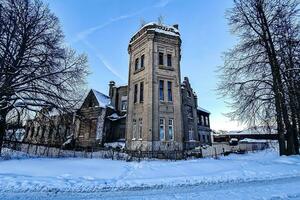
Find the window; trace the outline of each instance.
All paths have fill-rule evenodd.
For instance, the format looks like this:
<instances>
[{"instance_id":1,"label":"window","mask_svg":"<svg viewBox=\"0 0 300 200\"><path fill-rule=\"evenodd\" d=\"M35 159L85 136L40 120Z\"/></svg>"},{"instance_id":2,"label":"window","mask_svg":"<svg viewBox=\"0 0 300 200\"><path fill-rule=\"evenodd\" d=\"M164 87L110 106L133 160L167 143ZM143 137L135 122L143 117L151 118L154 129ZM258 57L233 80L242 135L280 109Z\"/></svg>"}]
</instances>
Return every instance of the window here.
<instances>
[{"instance_id":1,"label":"window","mask_svg":"<svg viewBox=\"0 0 300 200\"><path fill-rule=\"evenodd\" d=\"M137 126L136 121L137 120L133 119L133 139L136 139L137 131Z\"/></svg>"},{"instance_id":2,"label":"window","mask_svg":"<svg viewBox=\"0 0 300 200\"><path fill-rule=\"evenodd\" d=\"M38 126L37 129L35 136L36 138L39 134L40 130L40 126Z\"/></svg>"},{"instance_id":3,"label":"window","mask_svg":"<svg viewBox=\"0 0 300 200\"><path fill-rule=\"evenodd\" d=\"M206 126L209 126L209 121L207 116L206 115L205 120Z\"/></svg>"},{"instance_id":4,"label":"window","mask_svg":"<svg viewBox=\"0 0 300 200\"><path fill-rule=\"evenodd\" d=\"M170 81L168 81L168 101L171 102L172 100L172 82Z\"/></svg>"},{"instance_id":5,"label":"window","mask_svg":"<svg viewBox=\"0 0 300 200\"><path fill-rule=\"evenodd\" d=\"M174 132L174 127L173 123L174 125L174 120L173 119L169 119L168 129L169 139L172 140L173 140Z\"/></svg>"},{"instance_id":6,"label":"window","mask_svg":"<svg viewBox=\"0 0 300 200\"><path fill-rule=\"evenodd\" d=\"M127 109L127 100L122 100L121 103L121 109L122 111L126 111Z\"/></svg>"},{"instance_id":7,"label":"window","mask_svg":"<svg viewBox=\"0 0 300 200\"><path fill-rule=\"evenodd\" d=\"M188 97L191 98L191 96L192 96L190 91L186 91L188 92Z\"/></svg>"},{"instance_id":8,"label":"window","mask_svg":"<svg viewBox=\"0 0 300 200\"><path fill-rule=\"evenodd\" d=\"M205 116L201 115L201 125L204 126L204 117Z\"/></svg>"},{"instance_id":9,"label":"window","mask_svg":"<svg viewBox=\"0 0 300 200\"><path fill-rule=\"evenodd\" d=\"M142 130L143 122L141 117L139 120L139 137L137 137L141 139L142 137Z\"/></svg>"},{"instance_id":10,"label":"window","mask_svg":"<svg viewBox=\"0 0 300 200\"><path fill-rule=\"evenodd\" d=\"M41 138L44 138L45 133L46 129L45 125L44 127L43 125L42 128Z\"/></svg>"},{"instance_id":11,"label":"window","mask_svg":"<svg viewBox=\"0 0 300 200\"><path fill-rule=\"evenodd\" d=\"M159 65L164 65L164 54L161 52L159 52Z\"/></svg>"},{"instance_id":12,"label":"window","mask_svg":"<svg viewBox=\"0 0 300 200\"><path fill-rule=\"evenodd\" d=\"M188 118L191 118L192 120L193 116L193 110L191 106L187 106L187 110Z\"/></svg>"},{"instance_id":13,"label":"window","mask_svg":"<svg viewBox=\"0 0 300 200\"><path fill-rule=\"evenodd\" d=\"M164 118L160 118L160 122L159 120L160 126L160 140L165 140L165 119Z\"/></svg>"},{"instance_id":14,"label":"window","mask_svg":"<svg viewBox=\"0 0 300 200\"><path fill-rule=\"evenodd\" d=\"M32 125L31 132L30 136L28 137L32 138L34 135L35 129L34 125Z\"/></svg>"},{"instance_id":15,"label":"window","mask_svg":"<svg viewBox=\"0 0 300 200\"><path fill-rule=\"evenodd\" d=\"M167 66L170 67L172 66L172 55L171 54L167 54Z\"/></svg>"},{"instance_id":16,"label":"window","mask_svg":"<svg viewBox=\"0 0 300 200\"><path fill-rule=\"evenodd\" d=\"M139 58L136 58L135 61L135 71L139 69Z\"/></svg>"},{"instance_id":17,"label":"window","mask_svg":"<svg viewBox=\"0 0 300 200\"><path fill-rule=\"evenodd\" d=\"M142 81L140 84L140 103L142 103L144 99L144 85Z\"/></svg>"},{"instance_id":18,"label":"window","mask_svg":"<svg viewBox=\"0 0 300 200\"><path fill-rule=\"evenodd\" d=\"M193 141L193 128L191 126L189 129L189 141Z\"/></svg>"},{"instance_id":19,"label":"window","mask_svg":"<svg viewBox=\"0 0 300 200\"><path fill-rule=\"evenodd\" d=\"M165 81L161 80L159 82L159 95L160 101L164 101L164 82Z\"/></svg>"},{"instance_id":20,"label":"window","mask_svg":"<svg viewBox=\"0 0 300 200\"><path fill-rule=\"evenodd\" d=\"M50 125L49 129L49 133L48 137L49 139L52 138L53 133L53 129L56 128L52 125Z\"/></svg>"},{"instance_id":21,"label":"window","mask_svg":"<svg viewBox=\"0 0 300 200\"><path fill-rule=\"evenodd\" d=\"M137 101L138 85L136 84L135 83L134 90L134 103L138 102Z\"/></svg>"},{"instance_id":22,"label":"window","mask_svg":"<svg viewBox=\"0 0 300 200\"><path fill-rule=\"evenodd\" d=\"M144 55L142 55L141 58L141 68L144 68Z\"/></svg>"},{"instance_id":23,"label":"window","mask_svg":"<svg viewBox=\"0 0 300 200\"><path fill-rule=\"evenodd\" d=\"M203 142L206 142L206 138L205 135L202 135Z\"/></svg>"}]
</instances>

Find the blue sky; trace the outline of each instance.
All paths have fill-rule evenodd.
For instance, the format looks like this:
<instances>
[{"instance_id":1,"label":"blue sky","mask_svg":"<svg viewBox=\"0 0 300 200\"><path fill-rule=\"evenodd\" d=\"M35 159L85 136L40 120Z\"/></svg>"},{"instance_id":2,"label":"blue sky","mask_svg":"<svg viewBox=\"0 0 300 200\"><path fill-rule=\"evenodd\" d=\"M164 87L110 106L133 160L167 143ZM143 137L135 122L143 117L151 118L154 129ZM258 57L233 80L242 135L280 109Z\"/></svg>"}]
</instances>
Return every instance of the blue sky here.
<instances>
[{"instance_id":1,"label":"blue sky","mask_svg":"<svg viewBox=\"0 0 300 200\"><path fill-rule=\"evenodd\" d=\"M217 67L223 64L222 57L222 53L233 46L237 39L230 32L225 15L226 10L232 6L232 0L126 0L43 0L48 3L51 9L59 18L66 37L66 43L79 52L87 54L89 59L89 64L91 73L88 78L88 87L95 89L107 94L109 81L113 80L119 85L127 84L128 74L128 55L127 50L129 39L139 28L142 19L147 22L156 21L159 16L163 16L165 25L179 24L179 29L181 34L182 44L181 77L188 76L193 88L198 95L199 105L211 112L211 127L218 130L221 129L226 130L239 129L242 127L236 122L232 122L222 114L229 111L223 99L218 96L216 90L218 79L216 71Z\"/></svg>"}]
</instances>

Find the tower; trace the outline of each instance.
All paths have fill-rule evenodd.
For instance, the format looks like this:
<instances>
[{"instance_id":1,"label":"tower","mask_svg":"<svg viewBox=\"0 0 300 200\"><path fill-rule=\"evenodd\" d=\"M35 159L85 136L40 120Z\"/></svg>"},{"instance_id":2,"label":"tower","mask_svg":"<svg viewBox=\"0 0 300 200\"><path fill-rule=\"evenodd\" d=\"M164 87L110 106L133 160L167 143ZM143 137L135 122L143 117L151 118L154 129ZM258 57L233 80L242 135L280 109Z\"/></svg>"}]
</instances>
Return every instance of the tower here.
<instances>
[{"instance_id":1,"label":"tower","mask_svg":"<svg viewBox=\"0 0 300 200\"><path fill-rule=\"evenodd\" d=\"M126 139L126 148L129 150L152 151L183 150L183 136L181 103L180 74L181 44L180 35L178 29L178 25L170 26L153 23L149 23L144 26L131 38L128 49L129 57L128 103L127 116Z\"/></svg>"}]
</instances>

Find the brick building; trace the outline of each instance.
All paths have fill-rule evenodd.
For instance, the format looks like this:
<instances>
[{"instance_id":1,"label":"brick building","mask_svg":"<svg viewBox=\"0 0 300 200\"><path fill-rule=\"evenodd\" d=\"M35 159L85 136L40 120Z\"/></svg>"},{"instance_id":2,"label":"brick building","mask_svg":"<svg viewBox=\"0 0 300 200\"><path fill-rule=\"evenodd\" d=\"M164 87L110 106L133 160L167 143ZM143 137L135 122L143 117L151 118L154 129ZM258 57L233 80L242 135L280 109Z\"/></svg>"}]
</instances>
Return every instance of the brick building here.
<instances>
[{"instance_id":1,"label":"brick building","mask_svg":"<svg viewBox=\"0 0 300 200\"><path fill-rule=\"evenodd\" d=\"M122 86L117 86L113 80L109 84L109 94L107 96L95 90L91 90L86 97L81 106L76 112L68 114L67 124L61 120L56 120L56 124L52 131L55 130L57 135L63 135L63 139L56 143L65 144L71 141L78 146L86 147L99 146L106 142L122 141L126 141L126 149L130 151L181 151L193 148L202 144L207 144L211 143L210 132L209 112L199 107L197 95L193 90L188 78L184 78L183 82L181 82L180 64L181 56L181 40L178 25L170 26L154 23L150 23L145 25L136 33L132 37L128 46L129 60L129 70L128 85ZM39 142L31 136L42 134L38 131L36 134L30 133L36 131L38 125L34 121L28 122L28 133L25 140ZM60 126L67 128L62 129L56 128ZM47 128L48 132L51 132L51 128Z\"/></svg>"}]
</instances>

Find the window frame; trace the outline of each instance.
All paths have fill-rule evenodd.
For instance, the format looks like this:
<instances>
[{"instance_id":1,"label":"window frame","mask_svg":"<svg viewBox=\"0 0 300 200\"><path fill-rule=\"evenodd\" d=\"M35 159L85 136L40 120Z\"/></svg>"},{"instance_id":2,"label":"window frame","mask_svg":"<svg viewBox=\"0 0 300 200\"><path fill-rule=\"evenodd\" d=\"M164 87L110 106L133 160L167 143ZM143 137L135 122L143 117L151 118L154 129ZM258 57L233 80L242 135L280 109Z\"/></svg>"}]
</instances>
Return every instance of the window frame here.
<instances>
[{"instance_id":1,"label":"window frame","mask_svg":"<svg viewBox=\"0 0 300 200\"><path fill-rule=\"evenodd\" d=\"M140 89L139 93L140 91L139 98L139 102L142 103L144 102L144 82L140 82Z\"/></svg>"},{"instance_id":2,"label":"window frame","mask_svg":"<svg viewBox=\"0 0 300 200\"><path fill-rule=\"evenodd\" d=\"M167 67L172 67L172 54L167 54Z\"/></svg>"},{"instance_id":3,"label":"window frame","mask_svg":"<svg viewBox=\"0 0 300 200\"><path fill-rule=\"evenodd\" d=\"M138 56L135 60L135 66L134 64L135 68L135 71L139 70L139 60Z\"/></svg>"},{"instance_id":4,"label":"window frame","mask_svg":"<svg viewBox=\"0 0 300 200\"><path fill-rule=\"evenodd\" d=\"M164 53L163 52L159 52L158 57L158 65L163 66L164 64Z\"/></svg>"},{"instance_id":5,"label":"window frame","mask_svg":"<svg viewBox=\"0 0 300 200\"><path fill-rule=\"evenodd\" d=\"M193 137L194 133L193 127L189 127L188 133L189 139L189 141L194 141L194 135Z\"/></svg>"},{"instance_id":6,"label":"window frame","mask_svg":"<svg viewBox=\"0 0 300 200\"><path fill-rule=\"evenodd\" d=\"M121 111L127 111L127 100L121 100Z\"/></svg>"},{"instance_id":7,"label":"window frame","mask_svg":"<svg viewBox=\"0 0 300 200\"><path fill-rule=\"evenodd\" d=\"M135 84L134 87L134 103L137 103L138 97L138 84Z\"/></svg>"},{"instance_id":8,"label":"window frame","mask_svg":"<svg viewBox=\"0 0 300 200\"><path fill-rule=\"evenodd\" d=\"M160 102L163 102L164 100L164 80L159 80L159 98Z\"/></svg>"},{"instance_id":9,"label":"window frame","mask_svg":"<svg viewBox=\"0 0 300 200\"><path fill-rule=\"evenodd\" d=\"M167 81L167 85L168 95L168 102L173 102L173 98L172 87L173 83L172 85L172 81Z\"/></svg>"},{"instance_id":10,"label":"window frame","mask_svg":"<svg viewBox=\"0 0 300 200\"><path fill-rule=\"evenodd\" d=\"M140 67L140 69L144 68L144 64L145 56L143 53L141 56Z\"/></svg>"},{"instance_id":11,"label":"window frame","mask_svg":"<svg viewBox=\"0 0 300 200\"><path fill-rule=\"evenodd\" d=\"M172 118L171 117L168 121L168 136L170 140L174 140L174 119ZM170 127L172 131L170 135ZM171 121L171 125L170 123Z\"/></svg>"},{"instance_id":12,"label":"window frame","mask_svg":"<svg viewBox=\"0 0 300 200\"><path fill-rule=\"evenodd\" d=\"M132 122L133 126L132 124L133 129L132 133L133 135L132 140L136 140L137 132L137 120L135 119L133 119L133 124Z\"/></svg>"},{"instance_id":13,"label":"window frame","mask_svg":"<svg viewBox=\"0 0 300 200\"><path fill-rule=\"evenodd\" d=\"M160 141L165 141L166 140L165 133L165 118L161 117L159 119L159 135Z\"/></svg>"},{"instance_id":14,"label":"window frame","mask_svg":"<svg viewBox=\"0 0 300 200\"><path fill-rule=\"evenodd\" d=\"M138 139L142 139L143 124L143 119L141 118L139 118L139 123L138 128L139 126L138 131Z\"/></svg>"}]
</instances>

